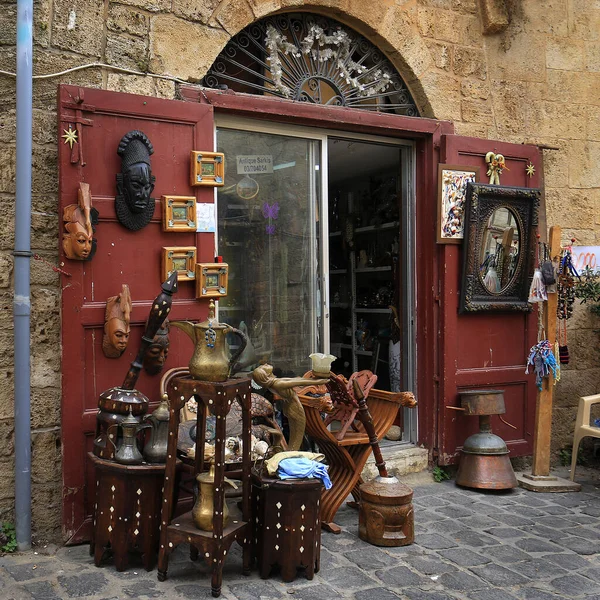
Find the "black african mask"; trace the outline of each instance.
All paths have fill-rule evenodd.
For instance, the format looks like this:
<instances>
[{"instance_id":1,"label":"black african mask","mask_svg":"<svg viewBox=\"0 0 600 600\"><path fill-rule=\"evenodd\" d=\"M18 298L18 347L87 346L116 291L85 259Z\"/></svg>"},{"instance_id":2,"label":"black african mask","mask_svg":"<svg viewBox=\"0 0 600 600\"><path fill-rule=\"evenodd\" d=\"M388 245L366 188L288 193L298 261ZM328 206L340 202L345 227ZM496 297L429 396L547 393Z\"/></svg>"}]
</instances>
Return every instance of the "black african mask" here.
<instances>
[{"instance_id":1,"label":"black african mask","mask_svg":"<svg viewBox=\"0 0 600 600\"><path fill-rule=\"evenodd\" d=\"M137 130L133 130L124 135L119 144L117 152L122 160L121 173L117 174L117 194L115 202L117 217L120 223L131 230L139 230L148 224L154 214L155 200L149 196L154 188L155 178L151 172L150 156L154 151L151 142L143 132Z\"/></svg>"},{"instance_id":2,"label":"black african mask","mask_svg":"<svg viewBox=\"0 0 600 600\"><path fill-rule=\"evenodd\" d=\"M147 350L143 360L143 366L146 372L151 375L159 374L162 371L168 355L169 345L169 323L166 319L157 332L152 342Z\"/></svg>"}]
</instances>

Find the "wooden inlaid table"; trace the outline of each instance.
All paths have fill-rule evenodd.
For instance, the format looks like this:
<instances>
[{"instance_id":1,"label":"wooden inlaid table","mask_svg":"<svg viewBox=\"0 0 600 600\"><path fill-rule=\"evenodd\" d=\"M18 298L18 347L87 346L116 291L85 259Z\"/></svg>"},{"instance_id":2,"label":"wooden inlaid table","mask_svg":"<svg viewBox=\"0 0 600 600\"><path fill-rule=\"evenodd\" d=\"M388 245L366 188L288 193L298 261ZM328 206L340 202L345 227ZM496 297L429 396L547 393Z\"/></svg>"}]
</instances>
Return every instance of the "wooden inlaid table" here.
<instances>
[{"instance_id":1,"label":"wooden inlaid table","mask_svg":"<svg viewBox=\"0 0 600 600\"><path fill-rule=\"evenodd\" d=\"M99 458L90 452L88 456L95 468L96 492L90 553L94 556L94 564L99 567L106 552L112 552L115 566L118 571L124 571L128 566L128 554L132 551L141 553L143 565L150 572L154 567L158 550L162 489L165 470L165 465L154 465L146 464L130 466Z\"/></svg>"},{"instance_id":2,"label":"wooden inlaid table","mask_svg":"<svg viewBox=\"0 0 600 600\"><path fill-rule=\"evenodd\" d=\"M166 386L170 409L168 449L163 492L158 567L158 581L164 581L167 576L169 555L179 543L189 543L191 559L202 557L211 569L211 593L217 598L221 592L223 565L232 542L236 541L243 547L243 575L250 574L251 546L250 500L251 395L250 379L230 379L224 382L205 382L183 375L170 378ZM192 397L198 402L194 474L202 473L205 468L204 452L207 412L216 417L214 465L215 469L213 499L214 506L213 527L212 531L197 529L190 511L171 520L176 493L176 469L177 445L181 410L187 401ZM239 517L232 512L228 522L224 524L223 509L225 498L225 469L226 417L235 401L240 403L242 415L242 509Z\"/></svg>"},{"instance_id":3,"label":"wooden inlaid table","mask_svg":"<svg viewBox=\"0 0 600 600\"><path fill-rule=\"evenodd\" d=\"M320 499L323 485L320 479L302 479L282 480L253 473L252 478L252 499L254 520L253 545L261 578L268 578L273 567L280 566L282 581L289 582L296 578L298 568L304 568L307 579L311 580L320 567L320 544L321 540L320 511Z\"/></svg>"}]
</instances>

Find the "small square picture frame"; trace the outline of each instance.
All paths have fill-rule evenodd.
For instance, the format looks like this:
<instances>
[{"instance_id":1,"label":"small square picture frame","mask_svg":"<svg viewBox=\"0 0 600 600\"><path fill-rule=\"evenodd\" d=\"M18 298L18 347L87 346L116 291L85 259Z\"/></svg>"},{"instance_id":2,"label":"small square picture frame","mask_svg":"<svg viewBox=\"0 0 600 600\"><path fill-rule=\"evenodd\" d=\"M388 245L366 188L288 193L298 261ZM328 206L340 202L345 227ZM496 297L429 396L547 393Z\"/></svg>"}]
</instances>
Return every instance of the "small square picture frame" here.
<instances>
[{"instance_id":1,"label":"small square picture frame","mask_svg":"<svg viewBox=\"0 0 600 600\"><path fill-rule=\"evenodd\" d=\"M191 151L190 185L193 187L200 186L206 186L219 187L224 185L224 154L220 153L203 151Z\"/></svg>"},{"instance_id":2,"label":"small square picture frame","mask_svg":"<svg viewBox=\"0 0 600 600\"><path fill-rule=\"evenodd\" d=\"M467 184L479 181L480 167L474 166L438 164L438 196L437 219L437 243L444 244L462 244L464 236L466 196Z\"/></svg>"},{"instance_id":3,"label":"small square picture frame","mask_svg":"<svg viewBox=\"0 0 600 600\"><path fill-rule=\"evenodd\" d=\"M196 247L162 247L162 281L166 280L172 273L173 271L177 271L177 281L186 281L195 280L196 276L196 263L197 251Z\"/></svg>"},{"instance_id":4,"label":"small square picture frame","mask_svg":"<svg viewBox=\"0 0 600 600\"><path fill-rule=\"evenodd\" d=\"M161 197L163 210L163 231L168 232L195 232L197 228L197 219L196 198L192 196L170 196L166 195Z\"/></svg>"},{"instance_id":5,"label":"small square picture frame","mask_svg":"<svg viewBox=\"0 0 600 600\"><path fill-rule=\"evenodd\" d=\"M196 298L215 298L227 296L228 282L228 263L196 263Z\"/></svg>"}]
</instances>

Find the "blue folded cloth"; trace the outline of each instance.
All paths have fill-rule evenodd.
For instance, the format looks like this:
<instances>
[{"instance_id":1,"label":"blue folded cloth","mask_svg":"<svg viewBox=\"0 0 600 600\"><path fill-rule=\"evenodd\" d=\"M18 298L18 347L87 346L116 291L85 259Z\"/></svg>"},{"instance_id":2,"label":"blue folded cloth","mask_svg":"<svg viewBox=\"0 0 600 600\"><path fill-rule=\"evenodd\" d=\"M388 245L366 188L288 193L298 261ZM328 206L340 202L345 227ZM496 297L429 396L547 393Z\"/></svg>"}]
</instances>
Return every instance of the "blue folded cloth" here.
<instances>
[{"instance_id":1,"label":"blue folded cloth","mask_svg":"<svg viewBox=\"0 0 600 600\"><path fill-rule=\"evenodd\" d=\"M327 471L328 467L322 463L302 457L295 457L282 460L279 464L277 474L282 479L320 478L326 489L330 489L332 484Z\"/></svg>"}]
</instances>

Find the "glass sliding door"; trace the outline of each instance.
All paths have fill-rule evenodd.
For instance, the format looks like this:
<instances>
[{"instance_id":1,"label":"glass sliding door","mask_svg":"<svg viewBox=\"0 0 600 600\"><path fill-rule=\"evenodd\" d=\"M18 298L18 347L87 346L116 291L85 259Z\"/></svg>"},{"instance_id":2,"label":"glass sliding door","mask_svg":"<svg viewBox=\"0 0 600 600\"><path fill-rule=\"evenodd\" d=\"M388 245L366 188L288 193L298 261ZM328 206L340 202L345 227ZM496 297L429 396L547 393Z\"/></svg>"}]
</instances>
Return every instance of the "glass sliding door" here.
<instances>
[{"instance_id":1,"label":"glass sliding door","mask_svg":"<svg viewBox=\"0 0 600 600\"><path fill-rule=\"evenodd\" d=\"M321 149L319 141L290 136L223 128L217 128L217 150L225 154L225 185L217 190L218 222L218 252L229 266L229 294L219 302L219 320L246 331L250 341L240 360L241 370L249 370L266 360L283 371L298 374L310 368L308 355L322 344L318 331L320 296L318 292L318 243L320 188L319 166Z\"/></svg>"}]
</instances>

